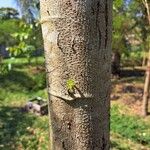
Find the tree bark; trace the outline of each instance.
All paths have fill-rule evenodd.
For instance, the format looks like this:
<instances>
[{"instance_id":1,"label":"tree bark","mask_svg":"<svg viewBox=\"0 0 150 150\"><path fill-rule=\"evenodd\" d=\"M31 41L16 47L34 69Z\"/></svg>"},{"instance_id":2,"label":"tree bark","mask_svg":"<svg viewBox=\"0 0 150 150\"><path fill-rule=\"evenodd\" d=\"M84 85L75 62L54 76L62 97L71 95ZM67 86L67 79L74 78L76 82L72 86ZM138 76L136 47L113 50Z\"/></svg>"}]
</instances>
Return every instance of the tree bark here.
<instances>
[{"instance_id":1,"label":"tree bark","mask_svg":"<svg viewBox=\"0 0 150 150\"><path fill-rule=\"evenodd\" d=\"M117 52L113 52L112 56L111 69L112 74L116 76L120 76L120 65L121 57L120 53L116 51Z\"/></svg>"},{"instance_id":2,"label":"tree bark","mask_svg":"<svg viewBox=\"0 0 150 150\"><path fill-rule=\"evenodd\" d=\"M148 106L149 94L150 90L149 92L150 88L150 47L149 50L149 54L147 64L146 74L144 88L143 101L142 110L142 114L143 116L147 116L148 114ZM147 17L149 25L150 25L150 11L149 4L147 0L142 0L143 3L146 9L147 13Z\"/></svg>"},{"instance_id":3,"label":"tree bark","mask_svg":"<svg viewBox=\"0 0 150 150\"><path fill-rule=\"evenodd\" d=\"M46 65L48 84L50 119L50 124L51 150L109 150L109 116L110 102L109 95L110 97L111 53L112 8L112 0L82 0L40 0L41 8L41 20L44 43L45 51Z\"/></svg>"},{"instance_id":4,"label":"tree bark","mask_svg":"<svg viewBox=\"0 0 150 150\"><path fill-rule=\"evenodd\" d=\"M149 51L148 61L147 64L146 75L144 87L143 99L142 114L143 116L147 116L148 114L148 101L149 97L150 85L150 49Z\"/></svg>"},{"instance_id":5,"label":"tree bark","mask_svg":"<svg viewBox=\"0 0 150 150\"><path fill-rule=\"evenodd\" d=\"M144 52L144 54L142 62L142 67L146 66L147 59L146 54L146 52Z\"/></svg>"}]
</instances>

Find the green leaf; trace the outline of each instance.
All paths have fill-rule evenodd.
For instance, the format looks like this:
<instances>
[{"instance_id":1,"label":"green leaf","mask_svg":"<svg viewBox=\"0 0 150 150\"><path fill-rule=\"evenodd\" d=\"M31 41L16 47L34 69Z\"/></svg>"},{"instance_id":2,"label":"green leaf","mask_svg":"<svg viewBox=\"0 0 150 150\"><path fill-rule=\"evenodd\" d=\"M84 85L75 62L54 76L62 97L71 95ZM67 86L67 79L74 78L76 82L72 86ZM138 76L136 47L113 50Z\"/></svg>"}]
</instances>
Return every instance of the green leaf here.
<instances>
[{"instance_id":1,"label":"green leaf","mask_svg":"<svg viewBox=\"0 0 150 150\"><path fill-rule=\"evenodd\" d=\"M67 89L69 90L73 90L75 86L75 81L71 79L68 79L67 82Z\"/></svg>"}]
</instances>

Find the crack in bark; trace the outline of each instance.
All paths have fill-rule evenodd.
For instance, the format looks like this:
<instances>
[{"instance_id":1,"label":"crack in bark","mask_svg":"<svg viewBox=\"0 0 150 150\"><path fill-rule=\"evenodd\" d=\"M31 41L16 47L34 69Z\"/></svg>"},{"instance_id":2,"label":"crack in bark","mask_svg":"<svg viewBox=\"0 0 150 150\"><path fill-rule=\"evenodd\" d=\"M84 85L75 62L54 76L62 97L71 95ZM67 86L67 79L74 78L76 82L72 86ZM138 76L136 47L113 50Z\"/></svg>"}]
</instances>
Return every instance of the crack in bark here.
<instances>
[{"instance_id":1,"label":"crack in bark","mask_svg":"<svg viewBox=\"0 0 150 150\"><path fill-rule=\"evenodd\" d=\"M102 143L102 148L100 149L105 150L107 150L107 145L108 147L107 142L108 144L107 140L107 138L106 140L103 132Z\"/></svg>"},{"instance_id":2,"label":"crack in bark","mask_svg":"<svg viewBox=\"0 0 150 150\"><path fill-rule=\"evenodd\" d=\"M62 144L62 148L65 150L67 150L67 148L65 146L65 142L63 140Z\"/></svg>"},{"instance_id":3,"label":"crack in bark","mask_svg":"<svg viewBox=\"0 0 150 150\"><path fill-rule=\"evenodd\" d=\"M96 21L96 26L98 30L98 35L99 33L98 37L99 35L99 49L100 51L101 43L101 30L99 26L99 20L100 6L100 2L97 2L97 8Z\"/></svg>"},{"instance_id":4,"label":"crack in bark","mask_svg":"<svg viewBox=\"0 0 150 150\"><path fill-rule=\"evenodd\" d=\"M108 8L107 4L108 6L107 2L109 1L106 0L105 5L105 22L106 26L105 35L105 48L107 48L108 36Z\"/></svg>"},{"instance_id":5,"label":"crack in bark","mask_svg":"<svg viewBox=\"0 0 150 150\"><path fill-rule=\"evenodd\" d=\"M50 17L50 13L48 9L47 12Z\"/></svg>"},{"instance_id":6,"label":"crack in bark","mask_svg":"<svg viewBox=\"0 0 150 150\"><path fill-rule=\"evenodd\" d=\"M84 98L85 99L93 99L94 97L90 95L86 94L79 95L81 94L79 93L80 94L76 94L72 95L74 94L70 95L70 92L69 95L65 96L58 95L54 93L49 92L50 95L54 97L58 98L66 102L69 101L75 101L80 100Z\"/></svg>"},{"instance_id":7,"label":"crack in bark","mask_svg":"<svg viewBox=\"0 0 150 150\"><path fill-rule=\"evenodd\" d=\"M76 54L76 51L74 47L76 43L75 42L75 36L72 41L72 43L71 47L73 51L74 54Z\"/></svg>"},{"instance_id":8,"label":"crack in bark","mask_svg":"<svg viewBox=\"0 0 150 150\"><path fill-rule=\"evenodd\" d=\"M57 38L57 45L59 49L60 49L63 54L65 54L65 52L64 52L62 47L60 46L60 42L59 35L60 37L60 33L59 31Z\"/></svg>"},{"instance_id":9,"label":"crack in bark","mask_svg":"<svg viewBox=\"0 0 150 150\"><path fill-rule=\"evenodd\" d=\"M93 7L91 7L91 11L94 16L95 12L95 11Z\"/></svg>"}]
</instances>

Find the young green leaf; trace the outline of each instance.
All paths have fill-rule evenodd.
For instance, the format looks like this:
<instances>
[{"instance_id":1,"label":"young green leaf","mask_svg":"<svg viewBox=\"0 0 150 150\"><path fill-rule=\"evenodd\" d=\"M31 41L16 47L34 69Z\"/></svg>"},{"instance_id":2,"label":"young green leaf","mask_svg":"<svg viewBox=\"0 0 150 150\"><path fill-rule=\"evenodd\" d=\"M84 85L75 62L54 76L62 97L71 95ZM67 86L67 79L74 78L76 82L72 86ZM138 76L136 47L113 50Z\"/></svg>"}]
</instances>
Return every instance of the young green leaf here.
<instances>
[{"instance_id":1,"label":"young green leaf","mask_svg":"<svg viewBox=\"0 0 150 150\"><path fill-rule=\"evenodd\" d=\"M71 91L74 89L75 85L75 81L71 79L68 79L67 82L67 89Z\"/></svg>"}]
</instances>

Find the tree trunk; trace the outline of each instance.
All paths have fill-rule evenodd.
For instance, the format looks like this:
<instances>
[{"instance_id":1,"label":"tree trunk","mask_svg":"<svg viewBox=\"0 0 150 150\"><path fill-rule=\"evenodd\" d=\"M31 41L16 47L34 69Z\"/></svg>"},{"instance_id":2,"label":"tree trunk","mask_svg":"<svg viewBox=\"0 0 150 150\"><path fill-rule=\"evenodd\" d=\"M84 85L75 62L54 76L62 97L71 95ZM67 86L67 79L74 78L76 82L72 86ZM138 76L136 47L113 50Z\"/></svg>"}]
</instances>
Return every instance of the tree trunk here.
<instances>
[{"instance_id":1,"label":"tree trunk","mask_svg":"<svg viewBox=\"0 0 150 150\"><path fill-rule=\"evenodd\" d=\"M150 83L150 48L148 45L149 49L149 54L147 64L146 75L144 87L143 102L142 110L142 114L143 116L147 116L148 114L148 101L149 97ZM149 2L148 4L147 0L142 0L143 3L146 9L147 13L147 17L149 25L150 25L150 13Z\"/></svg>"},{"instance_id":2,"label":"tree trunk","mask_svg":"<svg viewBox=\"0 0 150 150\"><path fill-rule=\"evenodd\" d=\"M143 100L142 114L143 116L147 116L148 112L148 101L149 97L150 83L150 49L149 51L148 61L147 64L146 75L144 87Z\"/></svg>"},{"instance_id":3,"label":"tree trunk","mask_svg":"<svg viewBox=\"0 0 150 150\"><path fill-rule=\"evenodd\" d=\"M87 0L80 1L82 0L41 0L41 20L45 51L46 64L48 83L50 118L50 128L51 150L109 150L109 129L110 89L111 48L112 4L112 0Z\"/></svg>"},{"instance_id":4,"label":"tree trunk","mask_svg":"<svg viewBox=\"0 0 150 150\"><path fill-rule=\"evenodd\" d=\"M148 53L144 52L144 54L142 62L142 67L145 67L146 66L147 58L146 54Z\"/></svg>"},{"instance_id":5,"label":"tree trunk","mask_svg":"<svg viewBox=\"0 0 150 150\"><path fill-rule=\"evenodd\" d=\"M111 62L112 60L111 65L111 70L112 74L116 76L120 76L120 65L121 57L119 52L113 52L112 57L112 58Z\"/></svg>"}]
</instances>

